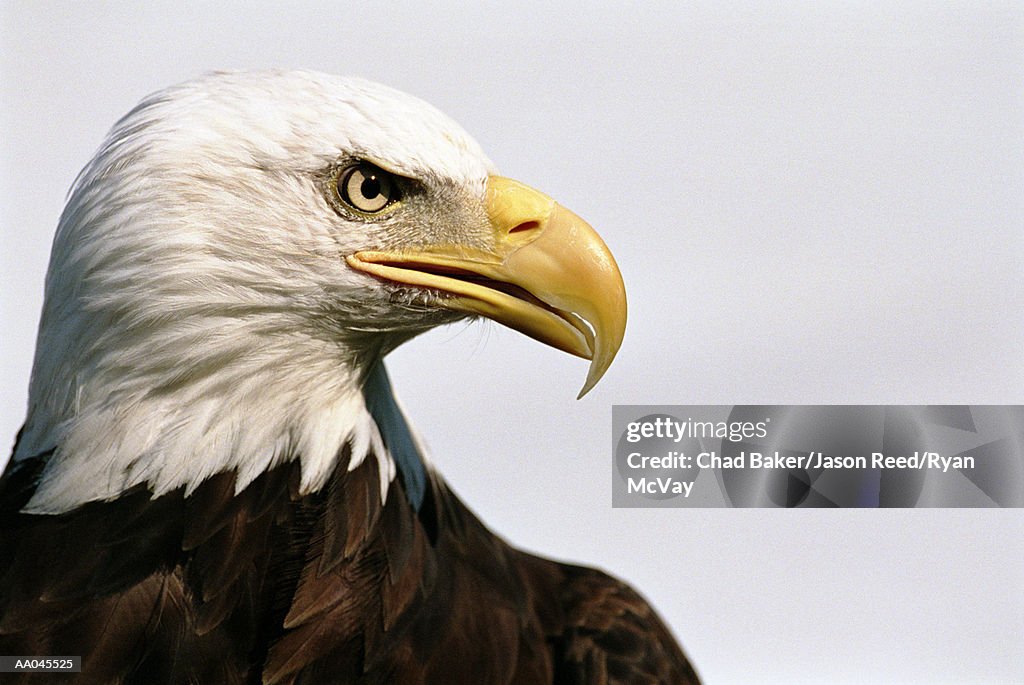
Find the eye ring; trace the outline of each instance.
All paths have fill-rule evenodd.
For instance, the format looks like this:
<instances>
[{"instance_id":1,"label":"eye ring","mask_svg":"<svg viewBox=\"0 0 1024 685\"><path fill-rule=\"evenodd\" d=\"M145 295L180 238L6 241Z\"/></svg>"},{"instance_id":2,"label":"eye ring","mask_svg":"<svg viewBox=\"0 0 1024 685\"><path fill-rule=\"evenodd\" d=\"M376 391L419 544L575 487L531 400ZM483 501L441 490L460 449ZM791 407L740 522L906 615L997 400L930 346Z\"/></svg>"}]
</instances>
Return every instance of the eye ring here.
<instances>
[{"instance_id":1,"label":"eye ring","mask_svg":"<svg viewBox=\"0 0 1024 685\"><path fill-rule=\"evenodd\" d=\"M365 214L376 214L386 209L399 200L400 196L398 185L393 175L368 162L361 162L340 171L335 184L336 194L343 203L358 212Z\"/></svg>"}]
</instances>

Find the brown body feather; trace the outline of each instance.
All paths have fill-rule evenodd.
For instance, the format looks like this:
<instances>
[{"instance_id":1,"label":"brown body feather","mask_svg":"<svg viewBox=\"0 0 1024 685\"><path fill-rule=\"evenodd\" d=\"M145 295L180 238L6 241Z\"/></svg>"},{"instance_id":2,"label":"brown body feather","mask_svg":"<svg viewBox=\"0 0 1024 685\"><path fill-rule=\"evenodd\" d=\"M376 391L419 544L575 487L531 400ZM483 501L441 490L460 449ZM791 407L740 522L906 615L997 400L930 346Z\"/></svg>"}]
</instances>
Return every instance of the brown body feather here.
<instances>
[{"instance_id":1,"label":"brown body feather","mask_svg":"<svg viewBox=\"0 0 1024 685\"><path fill-rule=\"evenodd\" d=\"M373 458L349 472L344 453L327 487L313 495L297 496L299 467L296 461L265 473L237 496L232 473L212 477L186 498L180 490L155 499L140 489L109 502L90 503L62 515L28 515L20 512L35 488L43 459L10 465L0 482L0 655L82 655L84 668L75 683L474 683L693 683L698 678L661 620L634 590L599 571L557 563L520 552L486 529L434 474L421 509L414 511L397 479L385 504L381 502ZM54 676L6 675L4 682L51 682Z\"/></svg>"}]
</instances>

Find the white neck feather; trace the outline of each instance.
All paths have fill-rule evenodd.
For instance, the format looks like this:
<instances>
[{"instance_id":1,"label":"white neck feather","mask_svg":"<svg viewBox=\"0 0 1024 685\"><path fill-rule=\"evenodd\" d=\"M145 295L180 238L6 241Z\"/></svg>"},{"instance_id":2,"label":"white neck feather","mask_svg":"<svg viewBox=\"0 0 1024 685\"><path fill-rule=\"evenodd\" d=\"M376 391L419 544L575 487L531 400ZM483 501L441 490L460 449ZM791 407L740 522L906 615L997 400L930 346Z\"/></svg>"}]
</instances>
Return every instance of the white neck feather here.
<instances>
[{"instance_id":1,"label":"white neck feather","mask_svg":"<svg viewBox=\"0 0 1024 685\"><path fill-rule=\"evenodd\" d=\"M207 369L203 377L172 387L143 387L147 369L159 369L161 359L140 348L137 359L121 348L119 364L136 365L138 383L126 383L123 376L114 386L103 382L102 374L93 375L90 383L75 384L74 409L69 419L52 424L38 411L28 423L14 458L23 459L53 449L37 491L25 509L32 513L60 513L90 501L108 500L133 487L145 483L156 497L183 486L187 495L211 475L226 471L236 472L236 490L241 491L261 473L291 458L301 461L301 493L318 491L335 468L342 445L351 445L351 469L371 454L378 458L382 499L395 475L395 464L386 450L377 426L366 407L355 370L324 362L332 358L298 343L290 349L266 350L259 358L229 357L219 369Z\"/></svg>"}]
</instances>

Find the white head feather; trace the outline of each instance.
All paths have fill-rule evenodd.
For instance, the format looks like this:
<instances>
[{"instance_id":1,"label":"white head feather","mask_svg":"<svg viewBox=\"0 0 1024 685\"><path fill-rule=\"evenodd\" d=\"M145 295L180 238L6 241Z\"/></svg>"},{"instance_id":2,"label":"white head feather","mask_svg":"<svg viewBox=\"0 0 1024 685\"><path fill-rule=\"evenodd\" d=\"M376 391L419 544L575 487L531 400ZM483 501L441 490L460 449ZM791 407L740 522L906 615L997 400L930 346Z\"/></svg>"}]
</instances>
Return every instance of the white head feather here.
<instances>
[{"instance_id":1,"label":"white head feather","mask_svg":"<svg viewBox=\"0 0 1024 685\"><path fill-rule=\"evenodd\" d=\"M415 98L373 83L306 72L218 73L155 93L117 123L73 187L53 245L31 384L28 417L14 459L23 460L52 450L39 486L26 511L54 514L146 483L156 496L183 486L188 492L214 473L236 470L238 490L284 459L301 458L303 491L314 491L324 484L345 441L352 442L354 464L371 452L380 455L382 493L395 473L359 389L369 366L400 341L452 317L450 312L394 303L395 293L345 266L344 256L360 249L378 249L405 232L408 226L350 221L331 206L320 185L332 167L347 159L366 158L397 173L449 189L451 207L472 214L493 168L472 138L446 116ZM426 216L418 234L405 240L425 240L437 229Z\"/></svg>"}]
</instances>

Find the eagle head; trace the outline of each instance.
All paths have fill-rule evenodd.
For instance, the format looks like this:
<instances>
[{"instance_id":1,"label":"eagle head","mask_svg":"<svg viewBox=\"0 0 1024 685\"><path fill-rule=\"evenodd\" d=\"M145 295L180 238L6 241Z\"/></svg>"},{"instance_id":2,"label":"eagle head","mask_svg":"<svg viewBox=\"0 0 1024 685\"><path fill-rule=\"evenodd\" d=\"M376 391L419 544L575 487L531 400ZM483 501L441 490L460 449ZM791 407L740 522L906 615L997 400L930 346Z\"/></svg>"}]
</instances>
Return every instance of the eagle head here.
<instances>
[{"instance_id":1,"label":"eagle head","mask_svg":"<svg viewBox=\"0 0 1024 685\"><path fill-rule=\"evenodd\" d=\"M219 72L150 95L117 123L72 188L52 249L25 428L14 459L51 454L28 511L55 513L88 501L109 499L141 483L158 495L179 487L193 488L210 475L233 468L240 489L266 469L289 458L302 458L302 488L321 487L341 444L350 444L354 460L380 446L381 437L366 409L362 389L370 369L394 346L434 326L469 316L486 316L564 351L593 361L581 396L599 380L621 344L626 316L625 292L615 261L597 234L582 220L541 192L498 175L476 142L449 118L415 98L369 81L304 72Z\"/></svg>"}]
</instances>

